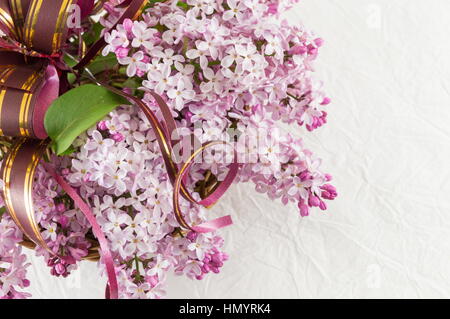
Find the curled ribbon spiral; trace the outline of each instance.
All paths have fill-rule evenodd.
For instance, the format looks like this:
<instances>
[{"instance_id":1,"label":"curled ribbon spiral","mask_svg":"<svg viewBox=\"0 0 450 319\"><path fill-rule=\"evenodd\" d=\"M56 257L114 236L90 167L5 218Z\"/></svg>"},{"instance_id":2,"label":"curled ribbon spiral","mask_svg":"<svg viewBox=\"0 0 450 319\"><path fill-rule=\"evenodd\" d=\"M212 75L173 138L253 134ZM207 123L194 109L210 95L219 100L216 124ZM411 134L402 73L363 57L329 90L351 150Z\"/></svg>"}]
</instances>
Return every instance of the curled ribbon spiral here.
<instances>
[{"instance_id":1,"label":"curled ribbon spiral","mask_svg":"<svg viewBox=\"0 0 450 319\"><path fill-rule=\"evenodd\" d=\"M83 18L100 10L104 1L84 0L0 0L0 28L8 40L0 39L0 135L16 138L11 149L3 161L0 174L5 184L3 195L7 210L17 225L28 238L54 255L57 255L48 246L42 236L34 215L32 193L35 170L49 143L44 126L45 113L52 101L67 90L64 79L67 71L62 60L62 54L68 35L67 21L71 6L75 4L80 6ZM122 96L141 109L149 120L154 130L165 162L168 175L174 187L173 201L176 218L182 227L197 232L210 232L233 223L228 215L196 226L191 226L185 221L179 205L180 194L189 202L208 207L215 203L226 191L235 179L240 167L235 156L225 180L217 185L213 193L200 201L195 200L185 186L185 177L196 157L208 148L225 143L216 141L204 144L194 151L188 160L179 167L172 160L174 146L180 141L172 136L177 127L170 110L163 98L155 93L151 92L164 117L161 124L154 113L139 99L106 84L96 83ZM56 171L51 165L45 164L46 168L84 214L91 224L93 231L99 242L103 261L106 267L109 283L106 295L109 298L118 298L118 287L112 255L108 247L106 239L91 210L78 194ZM146 0L128 0L123 2L124 12L113 27L127 19L138 19L146 4ZM80 70L90 62L106 44L101 38L89 48L84 56L73 69Z\"/></svg>"}]
</instances>

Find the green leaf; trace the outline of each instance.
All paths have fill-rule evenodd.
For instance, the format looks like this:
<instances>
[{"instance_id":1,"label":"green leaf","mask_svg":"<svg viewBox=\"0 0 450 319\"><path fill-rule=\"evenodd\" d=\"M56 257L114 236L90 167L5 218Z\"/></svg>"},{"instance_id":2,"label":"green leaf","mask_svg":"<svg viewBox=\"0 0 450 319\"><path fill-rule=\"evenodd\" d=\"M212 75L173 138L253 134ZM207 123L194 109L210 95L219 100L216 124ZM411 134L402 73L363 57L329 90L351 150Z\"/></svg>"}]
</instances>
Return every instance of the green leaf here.
<instances>
[{"instance_id":1,"label":"green leaf","mask_svg":"<svg viewBox=\"0 0 450 319\"><path fill-rule=\"evenodd\" d=\"M97 22L92 24L92 28L87 32L86 32L83 34L83 38L87 46L88 45L89 46L99 40L101 36L101 32L104 27L100 24L102 23Z\"/></svg>"},{"instance_id":2,"label":"green leaf","mask_svg":"<svg viewBox=\"0 0 450 319\"><path fill-rule=\"evenodd\" d=\"M74 67L77 63L78 62L73 59L73 58L66 54L66 55L63 56L63 59L66 64L71 67Z\"/></svg>"},{"instance_id":3,"label":"green leaf","mask_svg":"<svg viewBox=\"0 0 450 319\"><path fill-rule=\"evenodd\" d=\"M53 142L52 146L57 155L61 155L67 150L78 136L97 123L118 106L129 103L125 98L111 92L103 87L91 84L87 84L71 90L66 93L53 102L46 114L44 123L46 131Z\"/></svg>"},{"instance_id":4,"label":"green leaf","mask_svg":"<svg viewBox=\"0 0 450 319\"><path fill-rule=\"evenodd\" d=\"M72 84L75 82L76 78L76 76L72 73L68 73L67 76L68 81L71 85Z\"/></svg>"},{"instance_id":5,"label":"green leaf","mask_svg":"<svg viewBox=\"0 0 450 319\"><path fill-rule=\"evenodd\" d=\"M63 58L64 62L70 67L73 68L77 63L77 61L72 57L66 54L65 54ZM75 82L76 78L75 74L70 72L70 73L67 74L67 78L69 83L72 84Z\"/></svg>"},{"instance_id":6,"label":"green leaf","mask_svg":"<svg viewBox=\"0 0 450 319\"><path fill-rule=\"evenodd\" d=\"M187 3L180 1L178 3L177 1L177 6L181 8L186 11L190 9L188 8L192 7L187 4Z\"/></svg>"},{"instance_id":7,"label":"green leaf","mask_svg":"<svg viewBox=\"0 0 450 319\"><path fill-rule=\"evenodd\" d=\"M108 70L112 68L118 64L117 59L117 57L112 53L108 54L110 55L105 56L101 56L101 55L94 59L87 67L91 73L95 75L106 70Z\"/></svg>"},{"instance_id":8,"label":"green leaf","mask_svg":"<svg viewBox=\"0 0 450 319\"><path fill-rule=\"evenodd\" d=\"M110 70L114 68L114 67L118 65L117 58L113 53L108 54L110 55L105 56L99 55L86 67L92 75L96 75L106 70ZM64 61L68 66L73 67L78 63L74 58L68 55L64 55ZM68 80L71 85L75 82L76 78L75 74L71 73L68 73ZM86 74L86 72L82 72L79 79L83 80L90 79Z\"/></svg>"},{"instance_id":9,"label":"green leaf","mask_svg":"<svg viewBox=\"0 0 450 319\"><path fill-rule=\"evenodd\" d=\"M0 210L0 221L3 215L6 211L6 207L1 207Z\"/></svg>"},{"instance_id":10,"label":"green leaf","mask_svg":"<svg viewBox=\"0 0 450 319\"><path fill-rule=\"evenodd\" d=\"M57 155L63 156L67 156L70 155L76 151L76 149L72 146L74 145L70 145L68 149L63 152Z\"/></svg>"}]
</instances>

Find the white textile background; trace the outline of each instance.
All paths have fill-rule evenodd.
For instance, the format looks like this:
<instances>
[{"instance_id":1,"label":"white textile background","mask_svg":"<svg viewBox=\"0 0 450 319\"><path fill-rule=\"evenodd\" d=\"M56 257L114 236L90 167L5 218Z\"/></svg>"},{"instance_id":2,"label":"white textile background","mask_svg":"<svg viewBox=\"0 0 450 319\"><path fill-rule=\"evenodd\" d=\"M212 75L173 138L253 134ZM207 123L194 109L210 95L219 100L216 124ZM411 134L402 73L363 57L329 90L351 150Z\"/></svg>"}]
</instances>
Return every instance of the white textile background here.
<instances>
[{"instance_id":1,"label":"white textile background","mask_svg":"<svg viewBox=\"0 0 450 319\"><path fill-rule=\"evenodd\" d=\"M324 169L334 175L339 196L326 213L315 211L310 217L301 219L295 206L285 207L256 193L251 185L236 185L213 210L217 215L224 212L233 214L235 225L223 231L227 252L232 256L220 275L211 275L199 282L177 277L169 279L168 298L401 298L450 297L450 43L448 39L450 28L450 0L302 0L289 15L291 23L303 23L327 41L317 62L318 77L324 79L326 91L334 99L329 109L329 125L313 133L292 126L291 131L304 138L306 145L324 160ZM31 290L35 298L103 298L105 279L99 278L95 264L84 262L79 272L64 280L51 277L41 258L32 257Z\"/></svg>"}]
</instances>

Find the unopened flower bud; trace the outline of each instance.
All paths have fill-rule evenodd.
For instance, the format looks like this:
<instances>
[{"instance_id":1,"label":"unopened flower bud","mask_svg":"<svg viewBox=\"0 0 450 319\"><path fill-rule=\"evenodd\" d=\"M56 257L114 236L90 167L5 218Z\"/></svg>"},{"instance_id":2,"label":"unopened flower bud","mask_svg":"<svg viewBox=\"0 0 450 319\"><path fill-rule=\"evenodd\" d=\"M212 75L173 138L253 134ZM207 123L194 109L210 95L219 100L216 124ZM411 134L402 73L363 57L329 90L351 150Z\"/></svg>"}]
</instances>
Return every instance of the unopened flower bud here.
<instances>
[{"instance_id":1,"label":"unopened flower bud","mask_svg":"<svg viewBox=\"0 0 450 319\"><path fill-rule=\"evenodd\" d=\"M195 277L197 280L202 280L204 278L204 274L202 272L202 274Z\"/></svg>"},{"instance_id":2,"label":"unopened flower bud","mask_svg":"<svg viewBox=\"0 0 450 319\"><path fill-rule=\"evenodd\" d=\"M211 267L211 271L217 274L220 273L220 269L217 267Z\"/></svg>"},{"instance_id":3,"label":"unopened flower bud","mask_svg":"<svg viewBox=\"0 0 450 319\"><path fill-rule=\"evenodd\" d=\"M278 3L271 3L268 6L268 10L266 11L270 14L277 14L278 12Z\"/></svg>"},{"instance_id":4,"label":"unopened flower bud","mask_svg":"<svg viewBox=\"0 0 450 319\"><path fill-rule=\"evenodd\" d=\"M294 46L291 50L291 54L297 54L302 55L306 53L307 52L307 48L305 46L301 45L296 45L298 46Z\"/></svg>"},{"instance_id":5,"label":"unopened flower bud","mask_svg":"<svg viewBox=\"0 0 450 319\"><path fill-rule=\"evenodd\" d=\"M331 99L327 97L325 97L321 103L321 105L327 105L331 103Z\"/></svg>"},{"instance_id":6,"label":"unopened flower bud","mask_svg":"<svg viewBox=\"0 0 450 319\"><path fill-rule=\"evenodd\" d=\"M300 215L303 217L305 217L309 215L309 207L305 204L303 203L298 205L300 211Z\"/></svg>"},{"instance_id":7,"label":"unopened flower bud","mask_svg":"<svg viewBox=\"0 0 450 319\"><path fill-rule=\"evenodd\" d=\"M188 233L186 237L191 241L195 241L198 235L198 234L199 233L195 232L192 231Z\"/></svg>"},{"instance_id":8,"label":"unopened flower bud","mask_svg":"<svg viewBox=\"0 0 450 319\"><path fill-rule=\"evenodd\" d=\"M97 124L97 128L102 131L107 130L107 128L106 121L101 121Z\"/></svg>"},{"instance_id":9,"label":"unopened flower bud","mask_svg":"<svg viewBox=\"0 0 450 319\"><path fill-rule=\"evenodd\" d=\"M194 114L190 111L186 111L184 114L185 119L189 122L191 122L191 119L193 115Z\"/></svg>"},{"instance_id":10,"label":"unopened flower bud","mask_svg":"<svg viewBox=\"0 0 450 319\"><path fill-rule=\"evenodd\" d=\"M25 288L30 286L30 281L28 279L24 279L22 282L23 287L25 287Z\"/></svg>"},{"instance_id":11,"label":"unopened flower bud","mask_svg":"<svg viewBox=\"0 0 450 319\"><path fill-rule=\"evenodd\" d=\"M117 142L120 142L124 140L124 136L120 133L116 133L112 135L112 139Z\"/></svg>"},{"instance_id":12,"label":"unopened flower bud","mask_svg":"<svg viewBox=\"0 0 450 319\"><path fill-rule=\"evenodd\" d=\"M320 204L320 199L317 197L313 195L311 195L308 200L309 205L313 207L318 207Z\"/></svg>"},{"instance_id":13,"label":"unopened flower bud","mask_svg":"<svg viewBox=\"0 0 450 319\"><path fill-rule=\"evenodd\" d=\"M318 38L314 40L314 42L317 47L321 47L324 43L325 42L322 38Z\"/></svg>"},{"instance_id":14,"label":"unopened flower bud","mask_svg":"<svg viewBox=\"0 0 450 319\"><path fill-rule=\"evenodd\" d=\"M116 54L118 58L124 58L128 56L129 50L128 48L120 47L115 50L115 54Z\"/></svg>"},{"instance_id":15,"label":"unopened flower bud","mask_svg":"<svg viewBox=\"0 0 450 319\"><path fill-rule=\"evenodd\" d=\"M307 46L309 56L310 55L314 55L318 53L318 49L313 45L311 44Z\"/></svg>"},{"instance_id":16,"label":"unopened flower bud","mask_svg":"<svg viewBox=\"0 0 450 319\"><path fill-rule=\"evenodd\" d=\"M53 259L49 259L47 262L47 266L52 267L54 264L54 260Z\"/></svg>"},{"instance_id":17,"label":"unopened flower bud","mask_svg":"<svg viewBox=\"0 0 450 319\"><path fill-rule=\"evenodd\" d=\"M69 218L67 216L63 215L59 218L59 224L60 224L62 228L66 228L69 224Z\"/></svg>"},{"instance_id":18,"label":"unopened flower bud","mask_svg":"<svg viewBox=\"0 0 450 319\"><path fill-rule=\"evenodd\" d=\"M62 213L66 211L66 207L65 207L64 203L60 203L56 205L56 209L58 213Z\"/></svg>"},{"instance_id":19,"label":"unopened flower bud","mask_svg":"<svg viewBox=\"0 0 450 319\"><path fill-rule=\"evenodd\" d=\"M126 32L131 33L132 31L133 25L133 21L130 19L128 18L123 21L123 26Z\"/></svg>"},{"instance_id":20,"label":"unopened flower bud","mask_svg":"<svg viewBox=\"0 0 450 319\"><path fill-rule=\"evenodd\" d=\"M139 69L136 71L136 75L139 77L142 77L146 75L146 72L143 70Z\"/></svg>"},{"instance_id":21,"label":"unopened flower bud","mask_svg":"<svg viewBox=\"0 0 450 319\"><path fill-rule=\"evenodd\" d=\"M210 266L208 264L204 264L201 268L202 272L205 273L209 273L210 271Z\"/></svg>"}]
</instances>

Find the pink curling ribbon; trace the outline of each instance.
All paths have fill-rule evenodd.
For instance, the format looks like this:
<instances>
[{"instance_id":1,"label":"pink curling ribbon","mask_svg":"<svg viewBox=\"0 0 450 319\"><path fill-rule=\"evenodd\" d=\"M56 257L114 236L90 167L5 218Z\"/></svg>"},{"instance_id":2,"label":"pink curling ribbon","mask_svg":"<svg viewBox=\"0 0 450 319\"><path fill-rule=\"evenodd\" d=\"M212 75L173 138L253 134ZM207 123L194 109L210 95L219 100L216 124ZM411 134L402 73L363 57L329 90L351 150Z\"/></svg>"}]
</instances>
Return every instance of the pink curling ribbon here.
<instances>
[{"instance_id":1,"label":"pink curling ribbon","mask_svg":"<svg viewBox=\"0 0 450 319\"><path fill-rule=\"evenodd\" d=\"M56 172L50 165L44 164L45 168L50 174L71 198L75 204L83 213L91 225L92 226L92 230L100 245L102 259L105 265L108 278L108 292L106 295L107 299L118 299L118 286L116 273L115 271L113 258L105 235L98 223L90 207L85 203L76 190L72 187L59 175Z\"/></svg>"},{"instance_id":2,"label":"pink curling ribbon","mask_svg":"<svg viewBox=\"0 0 450 319\"><path fill-rule=\"evenodd\" d=\"M238 173L240 166L237 162L236 152L234 150L234 157L233 161L229 166L229 170L224 180L218 185L214 191L201 201L197 201L189 192L184 184L184 180L196 157L202 154L205 149L219 145L230 145L222 141L215 141L206 143L193 152L187 161L183 164L181 169L172 161L173 144L179 142L176 136L169 135L169 131L175 133L176 131L176 124L171 114L170 109L162 98L155 93L150 91L159 107L163 116L163 124L159 122L156 116L149 107L138 98L106 84L102 83L97 83L111 91L126 98L143 111L150 123L155 133L165 163L169 178L174 187L173 199L175 215L181 226L192 231L205 232L211 232L232 224L231 217L227 216L214 221L209 222L202 229L199 224L197 230L186 222L179 206L179 194L192 203L208 207L216 203L224 194L232 184Z\"/></svg>"}]
</instances>

